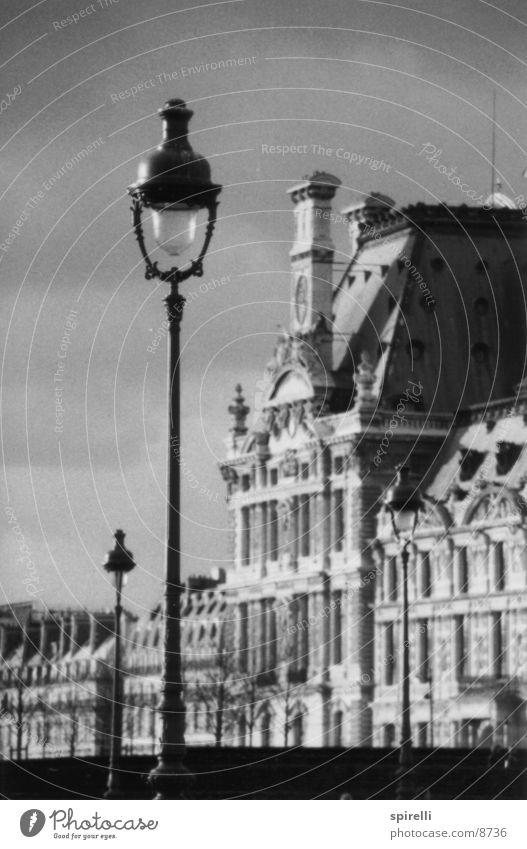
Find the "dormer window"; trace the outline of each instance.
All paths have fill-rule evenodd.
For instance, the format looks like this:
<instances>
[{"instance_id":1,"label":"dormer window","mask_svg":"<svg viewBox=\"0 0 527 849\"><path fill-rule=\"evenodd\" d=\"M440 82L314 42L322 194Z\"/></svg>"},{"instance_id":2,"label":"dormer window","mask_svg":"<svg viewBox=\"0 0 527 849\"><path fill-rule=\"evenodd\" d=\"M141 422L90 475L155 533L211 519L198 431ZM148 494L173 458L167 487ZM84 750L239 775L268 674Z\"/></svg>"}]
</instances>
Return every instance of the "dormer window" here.
<instances>
[{"instance_id":1,"label":"dormer window","mask_svg":"<svg viewBox=\"0 0 527 849\"><path fill-rule=\"evenodd\" d=\"M344 457L340 455L333 458L333 470L335 475L343 474L344 469L345 461Z\"/></svg>"},{"instance_id":2,"label":"dormer window","mask_svg":"<svg viewBox=\"0 0 527 849\"><path fill-rule=\"evenodd\" d=\"M472 478L481 464L486 453L470 449L462 449L460 452L460 468L459 477L461 481L466 481Z\"/></svg>"},{"instance_id":3,"label":"dormer window","mask_svg":"<svg viewBox=\"0 0 527 849\"><path fill-rule=\"evenodd\" d=\"M442 257L437 256L432 259L430 263L431 267L434 271L438 271L442 270L445 265L445 262Z\"/></svg>"},{"instance_id":4,"label":"dormer window","mask_svg":"<svg viewBox=\"0 0 527 849\"><path fill-rule=\"evenodd\" d=\"M472 354L475 361L479 364L483 364L487 362L489 355L489 347L484 343L479 342L475 344L472 348Z\"/></svg>"},{"instance_id":5,"label":"dormer window","mask_svg":"<svg viewBox=\"0 0 527 849\"><path fill-rule=\"evenodd\" d=\"M408 354L412 356L412 359L417 360L421 360L424 354L425 348L424 343L420 340L416 339L412 339L407 345L407 350Z\"/></svg>"},{"instance_id":6,"label":"dormer window","mask_svg":"<svg viewBox=\"0 0 527 849\"><path fill-rule=\"evenodd\" d=\"M522 445L509 442L500 442L496 454L496 471L498 475L504 475L508 473L516 462L517 461L522 450Z\"/></svg>"},{"instance_id":7,"label":"dormer window","mask_svg":"<svg viewBox=\"0 0 527 849\"><path fill-rule=\"evenodd\" d=\"M487 299L483 297L479 297L474 302L474 310L477 315L482 316L487 314L489 309L489 304Z\"/></svg>"}]
</instances>

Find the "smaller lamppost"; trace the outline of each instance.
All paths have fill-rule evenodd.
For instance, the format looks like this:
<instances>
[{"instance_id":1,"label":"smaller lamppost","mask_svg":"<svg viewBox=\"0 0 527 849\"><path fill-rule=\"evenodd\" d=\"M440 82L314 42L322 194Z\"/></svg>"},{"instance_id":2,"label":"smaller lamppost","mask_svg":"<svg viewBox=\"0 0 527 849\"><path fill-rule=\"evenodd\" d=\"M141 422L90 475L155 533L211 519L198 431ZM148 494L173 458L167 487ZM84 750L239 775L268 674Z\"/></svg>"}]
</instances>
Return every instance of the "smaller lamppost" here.
<instances>
[{"instance_id":1,"label":"smaller lamppost","mask_svg":"<svg viewBox=\"0 0 527 849\"><path fill-rule=\"evenodd\" d=\"M414 796L411 777L413 763L412 748L410 702L409 624L408 577L409 546L413 540L419 512L423 505L419 491L409 480L410 471L408 467L400 467L394 486L390 488L383 503L390 515L394 534L400 547L402 565L403 617L402 652L403 661L402 682L401 742L399 752L399 764L397 772L398 781L396 794L398 799L408 799Z\"/></svg>"},{"instance_id":2,"label":"smaller lamppost","mask_svg":"<svg viewBox=\"0 0 527 849\"><path fill-rule=\"evenodd\" d=\"M113 577L116 594L114 629L115 633L112 715L109 769L107 787L104 797L110 799L121 798L119 774L119 766L122 738L122 696L121 655L121 623L122 609L121 602L122 590L127 578L127 574L136 566L132 553L124 547L125 533L121 530L117 530L114 535L115 539L115 546L108 554L104 567Z\"/></svg>"}]
</instances>

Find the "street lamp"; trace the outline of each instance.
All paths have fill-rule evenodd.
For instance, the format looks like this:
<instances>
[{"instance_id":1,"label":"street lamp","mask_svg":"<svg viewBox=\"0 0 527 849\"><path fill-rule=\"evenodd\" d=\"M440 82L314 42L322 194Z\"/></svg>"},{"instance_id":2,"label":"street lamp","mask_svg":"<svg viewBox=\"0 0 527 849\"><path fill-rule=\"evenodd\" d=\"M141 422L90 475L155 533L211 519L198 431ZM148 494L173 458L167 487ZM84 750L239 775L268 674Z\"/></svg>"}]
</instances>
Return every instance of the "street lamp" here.
<instances>
[{"instance_id":1,"label":"street lamp","mask_svg":"<svg viewBox=\"0 0 527 849\"><path fill-rule=\"evenodd\" d=\"M119 767L122 738L122 685L121 662L121 620L122 612L121 599L122 591L127 579L127 575L135 566L132 553L124 547L125 533L121 530L117 530L114 535L115 543L114 548L108 552L107 560L103 565L106 571L112 575L116 593L114 628L115 634L112 715L109 769L107 787L104 797L110 799L122 798L120 791Z\"/></svg>"},{"instance_id":2,"label":"street lamp","mask_svg":"<svg viewBox=\"0 0 527 849\"><path fill-rule=\"evenodd\" d=\"M132 223L145 264L145 279L157 278L170 284L170 291L165 300L169 329L169 445L166 568L164 606L164 638L162 690L159 708L162 722L161 747L156 768L150 774L150 780L156 792L155 799L184 798L188 792L190 774L183 764L185 749L185 710L183 698L180 614L181 579L180 558L180 327L185 300L179 291L179 284L190 277L203 275L203 261L211 240L215 224L220 186L211 182L210 166L204 158L194 152L188 140L188 123L193 113L182 100L169 100L159 112L163 122L163 142L139 166L137 182L128 188L132 198ZM145 245L142 222L142 214L145 208L152 210L153 235L157 245L172 257L181 255L192 245L198 229L198 217L202 211L207 213L203 242L197 258L183 265L163 271L150 258Z\"/></svg>"},{"instance_id":3,"label":"street lamp","mask_svg":"<svg viewBox=\"0 0 527 849\"><path fill-rule=\"evenodd\" d=\"M401 742L399 752L398 780L396 793L398 799L413 798L410 776L413 764L412 749L410 706L409 620L408 583L408 571L409 549L417 525L418 515L423 503L419 492L409 480L410 471L408 467L400 467L394 485L389 490L383 503L390 515L394 534L400 546L403 575L402 583L403 595L403 617L402 652L403 658L402 683Z\"/></svg>"}]
</instances>

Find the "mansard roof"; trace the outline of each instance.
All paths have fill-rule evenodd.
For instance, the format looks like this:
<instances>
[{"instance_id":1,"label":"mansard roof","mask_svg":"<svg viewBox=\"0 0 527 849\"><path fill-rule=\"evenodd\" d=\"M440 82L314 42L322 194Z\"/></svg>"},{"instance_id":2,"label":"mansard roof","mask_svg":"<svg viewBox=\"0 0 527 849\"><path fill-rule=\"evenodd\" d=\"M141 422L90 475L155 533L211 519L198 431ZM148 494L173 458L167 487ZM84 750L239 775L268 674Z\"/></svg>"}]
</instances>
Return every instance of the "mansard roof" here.
<instances>
[{"instance_id":1,"label":"mansard roof","mask_svg":"<svg viewBox=\"0 0 527 849\"><path fill-rule=\"evenodd\" d=\"M374 360L379 404L389 407L409 378L422 381L425 410L443 412L512 394L514 385L522 378L527 338L524 316L524 279L527 275L527 224L519 210L418 204L399 211L375 206L367 214L353 209L347 217L359 219L361 231L358 248L336 288L334 299L333 350L334 379L338 384L338 372L352 380L363 350Z\"/></svg>"}]
</instances>

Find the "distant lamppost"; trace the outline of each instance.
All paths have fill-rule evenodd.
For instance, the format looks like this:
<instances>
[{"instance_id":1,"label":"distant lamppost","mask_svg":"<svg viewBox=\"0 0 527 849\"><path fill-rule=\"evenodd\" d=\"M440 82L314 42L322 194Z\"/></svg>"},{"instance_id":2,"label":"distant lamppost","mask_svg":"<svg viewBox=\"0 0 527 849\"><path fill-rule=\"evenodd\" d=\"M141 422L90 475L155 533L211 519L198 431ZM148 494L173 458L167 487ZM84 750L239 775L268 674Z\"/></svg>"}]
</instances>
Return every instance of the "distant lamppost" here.
<instances>
[{"instance_id":1,"label":"distant lamppost","mask_svg":"<svg viewBox=\"0 0 527 849\"><path fill-rule=\"evenodd\" d=\"M112 715L110 749L109 771L105 798L112 799L121 798L119 772L119 768L122 740L122 682L121 659L121 623L122 609L121 602L122 590L127 578L127 574L136 566L132 553L124 547L125 533L121 530L117 530L114 535L115 539L115 546L108 554L107 560L103 565L107 572L112 575L116 592L114 628L114 661Z\"/></svg>"},{"instance_id":2,"label":"distant lamppost","mask_svg":"<svg viewBox=\"0 0 527 849\"><path fill-rule=\"evenodd\" d=\"M390 514L394 533L400 547L402 565L403 617L402 652L403 659L402 684L401 744L400 742L397 790L397 798L402 799L414 798L411 776L413 763L412 748L410 702L409 623L408 576L409 547L413 539L419 512L423 505L419 492L409 480L409 467L401 467L398 471L395 483L387 493L384 504Z\"/></svg>"},{"instance_id":3,"label":"distant lamppost","mask_svg":"<svg viewBox=\"0 0 527 849\"><path fill-rule=\"evenodd\" d=\"M194 152L188 140L188 123L193 113L182 100L169 100L160 111L163 122L163 141L155 151L147 156L139 166L137 182L131 186L133 227L146 268L145 279L157 278L170 284L170 292L165 299L169 329L169 438L166 573L165 577L163 677L159 711L162 719L161 746L156 767L150 774L150 780L156 792L156 799L184 798L188 793L190 774L183 763L185 751L185 708L183 699L180 612L181 580L180 519L180 328L185 299L179 292L179 284L190 277L203 275L203 261L211 240L215 224L220 186L211 182L210 166L204 158ZM179 256L192 246L197 232L199 213L204 210L207 214L203 242L197 258L163 272L151 259L145 245L141 215L145 208L152 211L153 234L157 245L173 257Z\"/></svg>"}]
</instances>

